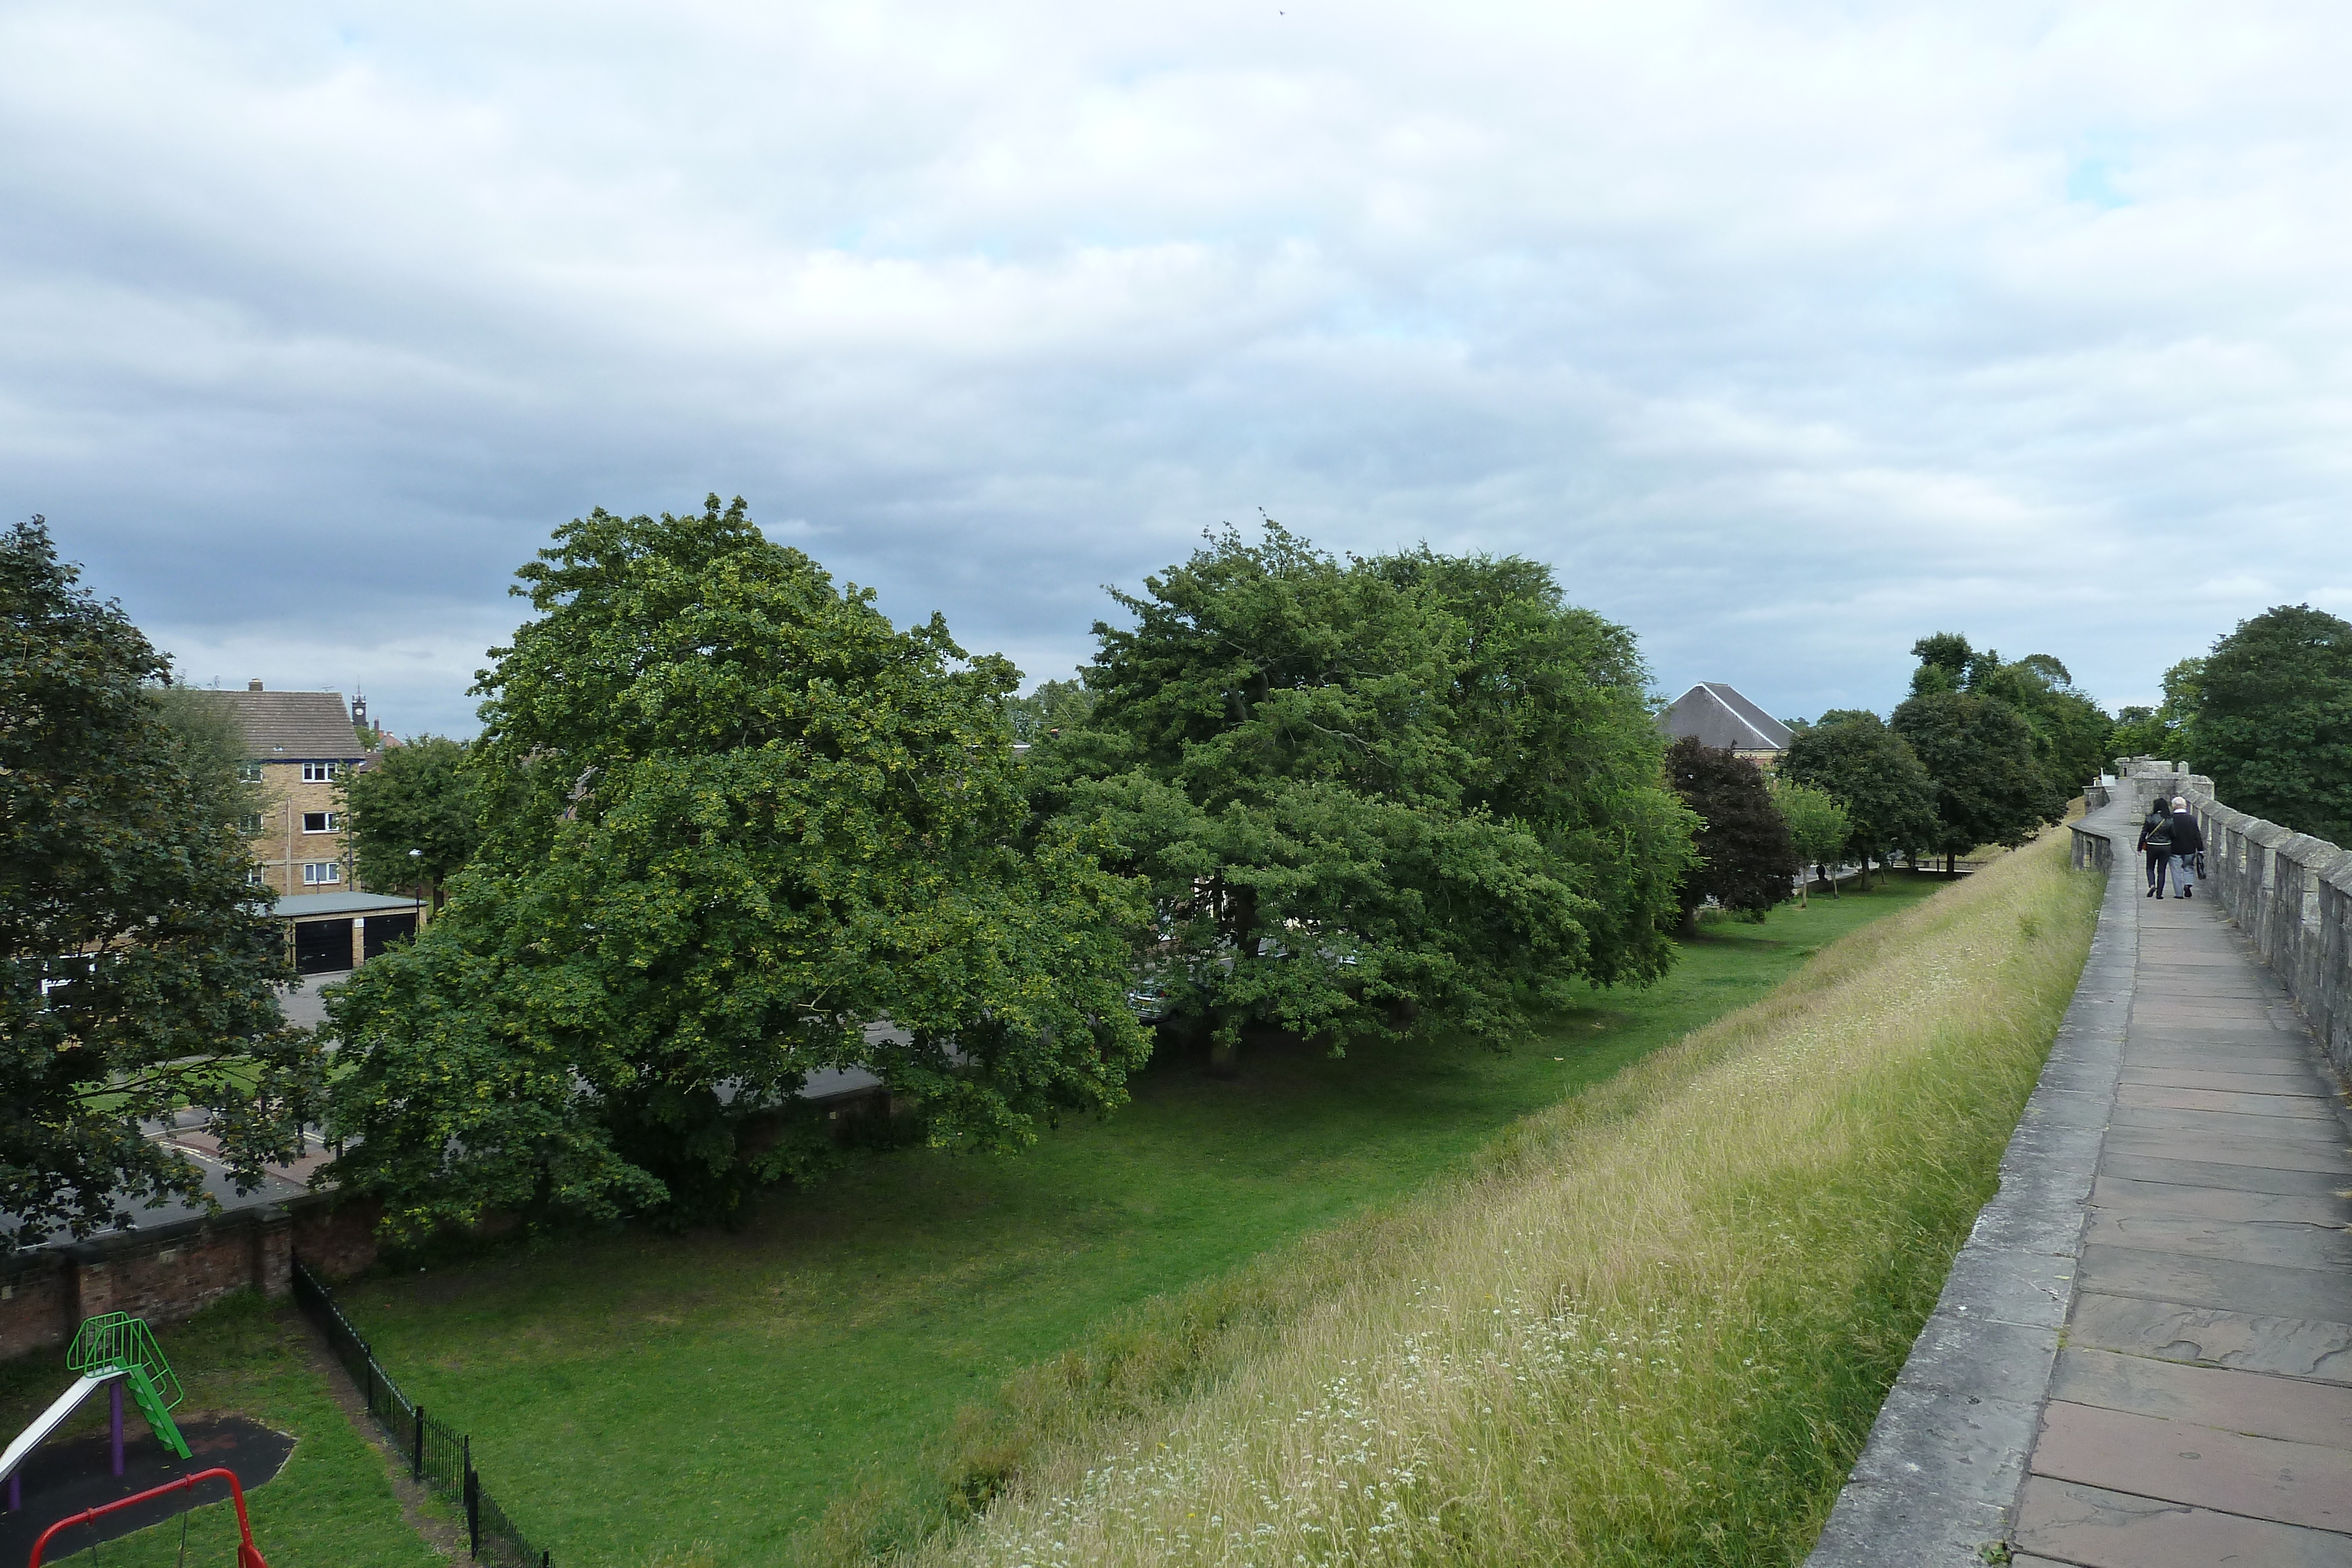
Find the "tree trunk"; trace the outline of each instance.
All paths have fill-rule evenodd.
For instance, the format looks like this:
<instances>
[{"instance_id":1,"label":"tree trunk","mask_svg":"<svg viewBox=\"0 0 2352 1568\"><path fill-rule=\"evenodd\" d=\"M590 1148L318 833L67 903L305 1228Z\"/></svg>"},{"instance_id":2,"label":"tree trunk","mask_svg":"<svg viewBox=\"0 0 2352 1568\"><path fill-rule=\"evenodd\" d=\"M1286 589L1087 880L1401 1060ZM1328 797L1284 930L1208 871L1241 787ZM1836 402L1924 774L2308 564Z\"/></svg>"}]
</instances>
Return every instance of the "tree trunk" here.
<instances>
[{"instance_id":1,"label":"tree trunk","mask_svg":"<svg viewBox=\"0 0 2352 1568\"><path fill-rule=\"evenodd\" d=\"M1699 933L1697 915L1698 906L1690 904L1683 909L1678 936L1681 940L1691 941L1697 939Z\"/></svg>"},{"instance_id":2,"label":"tree trunk","mask_svg":"<svg viewBox=\"0 0 2352 1568\"><path fill-rule=\"evenodd\" d=\"M1213 1038L1209 1059L1208 1071L1211 1077L1228 1082L1235 1080L1240 1076L1238 1057L1239 1042L1237 1039L1230 1041L1221 1038Z\"/></svg>"}]
</instances>

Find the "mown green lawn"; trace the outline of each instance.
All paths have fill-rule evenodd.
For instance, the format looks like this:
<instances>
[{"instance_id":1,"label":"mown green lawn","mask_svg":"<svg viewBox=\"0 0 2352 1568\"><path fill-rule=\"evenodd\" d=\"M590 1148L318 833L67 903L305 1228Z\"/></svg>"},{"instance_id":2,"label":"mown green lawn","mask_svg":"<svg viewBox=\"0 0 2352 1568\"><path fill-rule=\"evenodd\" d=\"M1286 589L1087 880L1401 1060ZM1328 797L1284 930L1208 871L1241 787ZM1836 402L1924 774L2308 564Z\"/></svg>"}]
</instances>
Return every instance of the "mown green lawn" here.
<instances>
[{"instance_id":1,"label":"mown green lawn","mask_svg":"<svg viewBox=\"0 0 2352 1568\"><path fill-rule=\"evenodd\" d=\"M1070 1124L1017 1156L954 1156L921 1152L867 1157L820 1189L776 1194L740 1232L665 1236L630 1232L373 1281L344 1292L347 1308L412 1393L473 1432L478 1465L521 1527L569 1565L636 1563L663 1552L720 1563L775 1562L788 1539L863 1472L911 1466L962 1404L1127 1304L1221 1271L1294 1236L1406 1193L1460 1164L1501 1127L1768 990L1822 943L1933 893L1940 881L1895 877L1881 893L1778 911L1767 925L1717 924L1654 989L1601 993L1559 1020L1540 1047L1507 1056L1439 1049L1360 1051L1338 1061L1298 1049L1250 1056L1239 1084L1208 1081L1197 1059L1164 1058L1136 1084L1134 1103L1109 1119Z\"/></svg>"}]
</instances>

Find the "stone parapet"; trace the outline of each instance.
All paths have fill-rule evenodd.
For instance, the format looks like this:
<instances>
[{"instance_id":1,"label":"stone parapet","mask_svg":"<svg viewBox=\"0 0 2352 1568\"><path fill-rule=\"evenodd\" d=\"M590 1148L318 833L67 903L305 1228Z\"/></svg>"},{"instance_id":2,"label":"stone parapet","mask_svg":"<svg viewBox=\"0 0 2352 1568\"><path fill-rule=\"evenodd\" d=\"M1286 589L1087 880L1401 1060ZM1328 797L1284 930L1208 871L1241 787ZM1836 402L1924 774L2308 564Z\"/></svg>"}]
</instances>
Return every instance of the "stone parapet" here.
<instances>
[{"instance_id":1,"label":"stone parapet","mask_svg":"<svg viewBox=\"0 0 2352 1568\"><path fill-rule=\"evenodd\" d=\"M2128 762L2124 780L2134 788L2136 809L2144 814L2158 799L2183 798L2198 820L2206 845L2207 887L2247 936L2264 965L2279 977L2309 1020L2337 1072L2352 1078L2352 851L2233 810L2215 799L2210 778L2172 769L2168 763Z\"/></svg>"}]
</instances>

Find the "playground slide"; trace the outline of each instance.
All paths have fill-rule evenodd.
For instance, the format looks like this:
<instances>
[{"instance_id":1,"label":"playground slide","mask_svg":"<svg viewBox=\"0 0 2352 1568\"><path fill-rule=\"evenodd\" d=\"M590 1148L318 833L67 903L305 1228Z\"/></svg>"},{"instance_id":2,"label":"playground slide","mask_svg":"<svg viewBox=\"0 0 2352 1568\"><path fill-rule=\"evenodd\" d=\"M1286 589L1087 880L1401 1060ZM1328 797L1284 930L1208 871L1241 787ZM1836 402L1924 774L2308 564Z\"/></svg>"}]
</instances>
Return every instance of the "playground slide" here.
<instances>
[{"instance_id":1,"label":"playground slide","mask_svg":"<svg viewBox=\"0 0 2352 1568\"><path fill-rule=\"evenodd\" d=\"M24 1460L76 1411L88 1397L111 1382L128 1375L121 1366L104 1366L84 1373L74 1385L68 1386L37 1419L7 1446L5 1456L0 1456L0 1482L5 1482Z\"/></svg>"}]
</instances>

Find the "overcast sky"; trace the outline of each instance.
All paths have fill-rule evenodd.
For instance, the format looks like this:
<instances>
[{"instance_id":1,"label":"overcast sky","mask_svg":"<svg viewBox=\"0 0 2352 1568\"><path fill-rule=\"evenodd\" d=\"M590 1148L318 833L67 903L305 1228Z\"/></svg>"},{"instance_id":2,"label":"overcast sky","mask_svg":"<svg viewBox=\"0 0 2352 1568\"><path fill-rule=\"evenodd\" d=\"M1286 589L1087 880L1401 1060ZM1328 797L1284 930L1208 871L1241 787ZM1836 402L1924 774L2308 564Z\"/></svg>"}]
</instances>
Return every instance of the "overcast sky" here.
<instances>
[{"instance_id":1,"label":"overcast sky","mask_svg":"<svg viewBox=\"0 0 2352 1568\"><path fill-rule=\"evenodd\" d=\"M943 610L961 642L1052 676L1086 657L1107 582L1128 585L1261 508L1330 549L1517 551L1554 563L1571 597L1633 627L1664 689L1727 679L1782 716L1898 700L1917 635L1954 628L2011 656L2050 651L2108 705L2152 699L2161 668L2273 602L2351 611L2352 12L2338 5L1415 4L957 5L131 5L15 0L0 9L0 503L47 516L61 547L200 682L365 689L392 728L471 732L470 675L520 615L504 585L554 526L588 509L685 510L716 489L906 620Z\"/></svg>"}]
</instances>

